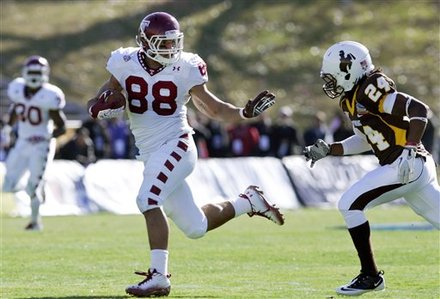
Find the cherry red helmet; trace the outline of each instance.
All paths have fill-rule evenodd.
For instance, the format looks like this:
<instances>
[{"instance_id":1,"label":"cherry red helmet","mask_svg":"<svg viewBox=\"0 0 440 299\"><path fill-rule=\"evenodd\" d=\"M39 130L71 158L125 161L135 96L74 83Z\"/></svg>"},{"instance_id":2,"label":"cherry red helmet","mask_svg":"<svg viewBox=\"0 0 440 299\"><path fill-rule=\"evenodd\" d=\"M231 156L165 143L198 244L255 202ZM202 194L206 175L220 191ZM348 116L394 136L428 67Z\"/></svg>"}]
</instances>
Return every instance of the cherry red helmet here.
<instances>
[{"instance_id":1,"label":"cherry red helmet","mask_svg":"<svg viewBox=\"0 0 440 299\"><path fill-rule=\"evenodd\" d=\"M45 83L49 81L50 66L46 58L36 55L34 55L27 58L24 64L22 71L22 76L25 80L26 86L33 88L37 88L41 86Z\"/></svg>"},{"instance_id":2,"label":"cherry red helmet","mask_svg":"<svg viewBox=\"0 0 440 299\"><path fill-rule=\"evenodd\" d=\"M138 34L136 37L137 44L141 47L148 57L164 65L168 65L174 63L180 59L181 52L183 49L183 34L180 30L180 25L174 16L164 12L156 12L148 15L141 21Z\"/></svg>"}]
</instances>

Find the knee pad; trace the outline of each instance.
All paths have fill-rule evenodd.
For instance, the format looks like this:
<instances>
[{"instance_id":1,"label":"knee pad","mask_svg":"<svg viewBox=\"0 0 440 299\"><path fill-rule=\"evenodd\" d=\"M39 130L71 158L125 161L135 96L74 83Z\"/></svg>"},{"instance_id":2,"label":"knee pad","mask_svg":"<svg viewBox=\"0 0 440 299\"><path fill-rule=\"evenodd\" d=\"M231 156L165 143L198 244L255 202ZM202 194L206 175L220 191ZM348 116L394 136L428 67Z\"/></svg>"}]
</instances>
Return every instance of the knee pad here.
<instances>
[{"instance_id":1,"label":"knee pad","mask_svg":"<svg viewBox=\"0 0 440 299\"><path fill-rule=\"evenodd\" d=\"M184 230L185 235L189 238L192 239L196 239L200 238L204 236L206 232L206 228L202 226L196 227L195 226L188 229Z\"/></svg>"},{"instance_id":2,"label":"knee pad","mask_svg":"<svg viewBox=\"0 0 440 299\"><path fill-rule=\"evenodd\" d=\"M367 220L363 211L361 210L340 210L340 212L344 218L345 222L346 222L347 228L352 228L360 225L366 222Z\"/></svg>"}]
</instances>

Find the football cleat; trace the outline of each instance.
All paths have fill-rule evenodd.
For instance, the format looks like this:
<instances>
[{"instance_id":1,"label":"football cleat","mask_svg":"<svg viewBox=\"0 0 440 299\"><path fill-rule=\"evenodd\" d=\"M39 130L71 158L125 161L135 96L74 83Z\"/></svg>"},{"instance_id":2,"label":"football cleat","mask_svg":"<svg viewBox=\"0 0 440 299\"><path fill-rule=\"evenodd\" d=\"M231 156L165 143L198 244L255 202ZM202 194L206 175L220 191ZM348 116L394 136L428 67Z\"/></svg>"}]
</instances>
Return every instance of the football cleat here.
<instances>
[{"instance_id":1,"label":"football cleat","mask_svg":"<svg viewBox=\"0 0 440 299\"><path fill-rule=\"evenodd\" d=\"M25 227L25 230L30 231L42 231L43 229L43 225L41 223L37 223L31 222Z\"/></svg>"},{"instance_id":2,"label":"football cleat","mask_svg":"<svg viewBox=\"0 0 440 299\"><path fill-rule=\"evenodd\" d=\"M367 292L374 291L380 291L385 289L385 281L383 276L384 272L380 270L377 275L369 275L361 273L351 281L351 282L336 289L336 292L341 295L354 296L360 295Z\"/></svg>"},{"instance_id":3,"label":"football cleat","mask_svg":"<svg viewBox=\"0 0 440 299\"><path fill-rule=\"evenodd\" d=\"M275 205L270 203L263 195L263 191L259 190L259 187L251 185L245 190L244 194L240 194L239 196L246 199L250 202L251 208L251 212L246 213L251 217L255 215L261 216L270 220L279 225L284 225L284 218L283 214L281 214L279 210Z\"/></svg>"},{"instance_id":4,"label":"football cleat","mask_svg":"<svg viewBox=\"0 0 440 299\"><path fill-rule=\"evenodd\" d=\"M149 269L148 272L136 272L134 273L146 277L144 280L136 284L129 286L125 290L127 294L137 297L159 297L168 296L170 292L171 287L169 277L172 275L164 275L160 273L155 269Z\"/></svg>"}]
</instances>

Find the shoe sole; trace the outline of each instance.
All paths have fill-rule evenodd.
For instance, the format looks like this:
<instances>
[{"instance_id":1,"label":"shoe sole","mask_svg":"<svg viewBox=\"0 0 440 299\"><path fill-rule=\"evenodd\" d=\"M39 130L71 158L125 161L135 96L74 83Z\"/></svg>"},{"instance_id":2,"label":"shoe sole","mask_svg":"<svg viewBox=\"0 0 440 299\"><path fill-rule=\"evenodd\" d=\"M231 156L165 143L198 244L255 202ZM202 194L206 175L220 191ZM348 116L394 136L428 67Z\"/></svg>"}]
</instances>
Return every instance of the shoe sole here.
<instances>
[{"instance_id":1,"label":"shoe sole","mask_svg":"<svg viewBox=\"0 0 440 299\"><path fill-rule=\"evenodd\" d=\"M130 290L126 289L126 293L132 296L137 297L164 297L168 296L170 292L171 286L170 287L164 288L151 289L147 292L142 290L138 290L136 289Z\"/></svg>"},{"instance_id":2,"label":"shoe sole","mask_svg":"<svg viewBox=\"0 0 440 299\"><path fill-rule=\"evenodd\" d=\"M284 216L275 205L271 205L267 199L265 197L262 191L258 189L258 186L248 186L253 190L259 195L267 209L265 212L257 212L249 213L247 214L251 217L255 215L258 215L267 218L275 223L279 225L283 225L284 223ZM272 212L273 216L274 219L273 219L264 214L268 212Z\"/></svg>"},{"instance_id":3,"label":"shoe sole","mask_svg":"<svg viewBox=\"0 0 440 299\"><path fill-rule=\"evenodd\" d=\"M358 296L368 292L379 291L383 291L385 288L385 284L383 280L382 283L375 288L373 289L366 289L368 290L360 289L352 289L352 291L350 290L343 290L344 287L339 287L341 288L336 289L336 293L340 295L351 296Z\"/></svg>"}]
</instances>

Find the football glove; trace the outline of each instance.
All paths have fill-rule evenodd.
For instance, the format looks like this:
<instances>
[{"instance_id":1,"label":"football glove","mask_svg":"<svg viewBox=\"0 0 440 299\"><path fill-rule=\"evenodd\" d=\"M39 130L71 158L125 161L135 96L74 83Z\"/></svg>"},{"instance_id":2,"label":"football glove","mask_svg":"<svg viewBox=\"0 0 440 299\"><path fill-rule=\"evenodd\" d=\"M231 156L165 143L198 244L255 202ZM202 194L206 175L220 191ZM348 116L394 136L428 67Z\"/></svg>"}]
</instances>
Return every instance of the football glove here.
<instances>
[{"instance_id":1,"label":"football glove","mask_svg":"<svg viewBox=\"0 0 440 299\"><path fill-rule=\"evenodd\" d=\"M259 115L264 111L273 105L274 105L275 101L275 95L270 92L266 90L259 93L254 99L250 99L246 104L244 108L240 111L243 117L246 118L253 118Z\"/></svg>"},{"instance_id":2,"label":"football glove","mask_svg":"<svg viewBox=\"0 0 440 299\"><path fill-rule=\"evenodd\" d=\"M0 137L0 147L3 148L8 148L11 144L11 137L12 127L9 125L5 124L1 130Z\"/></svg>"},{"instance_id":3,"label":"football glove","mask_svg":"<svg viewBox=\"0 0 440 299\"><path fill-rule=\"evenodd\" d=\"M414 146L406 146L402 152L398 159L398 179L402 184L406 184L409 183L410 177L414 170L415 161L416 155L416 147Z\"/></svg>"},{"instance_id":4,"label":"football glove","mask_svg":"<svg viewBox=\"0 0 440 299\"><path fill-rule=\"evenodd\" d=\"M312 168L316 162L317 161L325 157L329 154L330 150L330 145L327 144L324 140L320 139L318 139L314 144L306 147L303 151L303 153L307 161L311 160L312 161L310 167Z\"/></svg>"}]
</instances>

